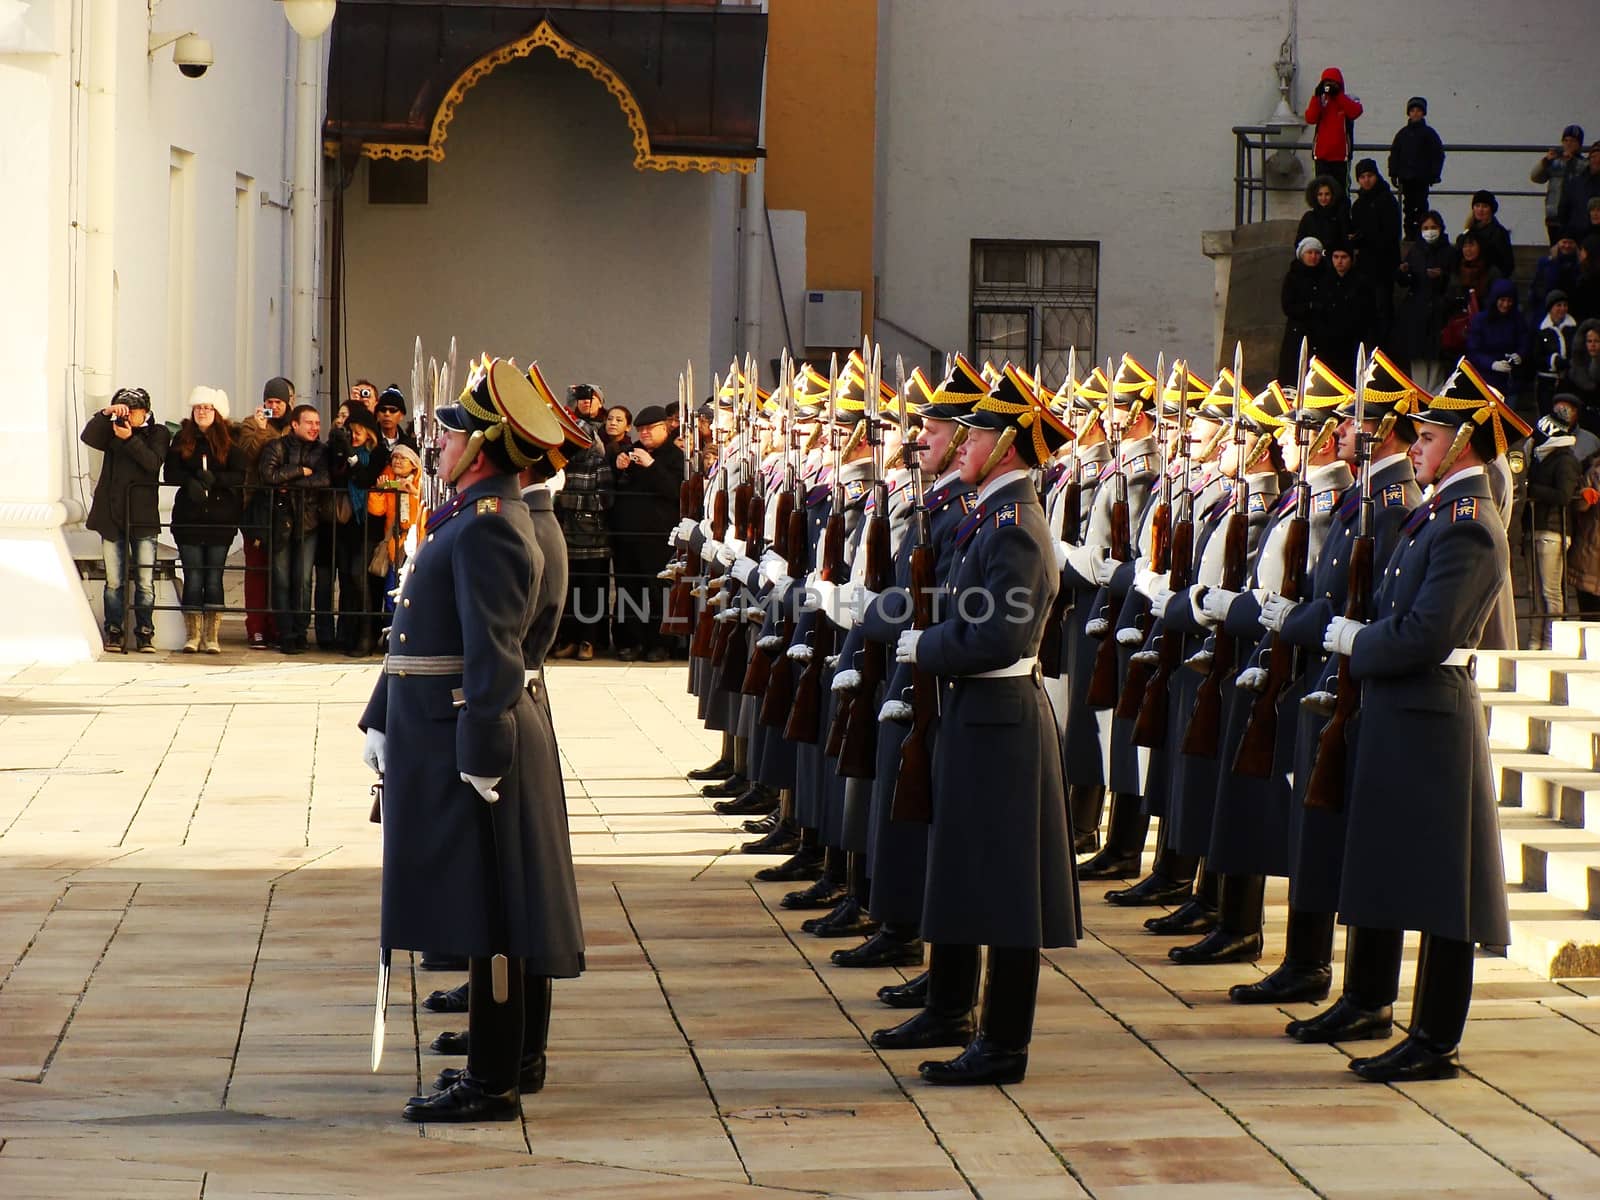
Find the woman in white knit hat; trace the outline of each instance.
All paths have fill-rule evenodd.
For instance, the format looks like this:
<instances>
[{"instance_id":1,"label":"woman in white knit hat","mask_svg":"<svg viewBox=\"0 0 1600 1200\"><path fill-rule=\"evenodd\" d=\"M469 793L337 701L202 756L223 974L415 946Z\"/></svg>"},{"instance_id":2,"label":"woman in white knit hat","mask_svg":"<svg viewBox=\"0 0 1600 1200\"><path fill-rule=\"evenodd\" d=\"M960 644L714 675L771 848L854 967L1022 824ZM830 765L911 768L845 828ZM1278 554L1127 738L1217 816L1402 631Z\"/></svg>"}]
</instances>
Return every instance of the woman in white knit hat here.
<instances>
[{"instance_id":1,"label":"woman in white knit hat","mask_svg":"<svg viewBox=\"0 0 1600 1200\"><path fill-rule=\"evenodd\" d=\"M244 455L230 434L227 396L222 390L197 385L190 394L190 412L172 443L163 469L166 483L179 485L172 507L172 530L183 569L182 607L186 633L184 652L220 653L219 633L224 604L223 565L241 519Z\"/></svg>"}]
</instances>

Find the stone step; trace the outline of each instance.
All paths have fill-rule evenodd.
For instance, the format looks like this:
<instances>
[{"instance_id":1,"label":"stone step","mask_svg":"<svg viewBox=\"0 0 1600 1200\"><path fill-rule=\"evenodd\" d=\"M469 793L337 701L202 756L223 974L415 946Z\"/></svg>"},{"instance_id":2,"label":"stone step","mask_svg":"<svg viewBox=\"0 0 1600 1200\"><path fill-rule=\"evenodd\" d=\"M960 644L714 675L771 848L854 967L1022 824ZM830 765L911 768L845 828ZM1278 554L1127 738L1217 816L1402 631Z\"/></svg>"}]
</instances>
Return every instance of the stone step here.
<instances>
[{"instance_id":1,"label":"stone step","mask_svg":"<svg viewBox=\"0 0 1600 1200\"><path fill-rule=\"evenodd\" d=\"M1563 620L1552 623L1552 644L1553 652L1579 658L1594 657L1600 658L1600 622L1581 620Z\"/></svg>"},{"instance_id":2,"label":"stone step","mask_svg":"<svg viewBox=\"0 0 1600 1200\"><path fill-rule=\"evenodd\" d=\"M1508 894L1511 922L1511 942L1506 951L1507 959L1542 977L1552 979L1600 976L1600 922L1546 894L1513 887Z\"/></svg>"},{"instance_id":3,"label":"stone step","mask_svg":"<svg viewBox=\"0 0 1600 1200\"><path fill-rule=\"evenodd\" d=\"M1515 651L1479 651L1474 669L1474 679L1481 693L1487 697L1493 694L1520 694L1548 701L1564 702L1566 696L1555 694L1553 676L1562 671L1583 669L1587 662L1584 658L1556 651L1536 650ZM1593 666L1600 671L1600 661Z\"/></svg>"},{"instance_id":4,"label":"stone step","mask_svg":"<svg viewBox=\"0 0 1600 1200\"><path fill-rule=\"evenodd\" d=\"M1542 739L1542 744L1526 747L1544 749L1556 760L1581 766L1600 767L1600 719L1583 711L1561 706L1555 715L1541 714L1530 716L1531 734L1537 742Z\"/></svg>"},{"instance_id":5,"label":"stone step","mask_svg":"<svg viewBox=\"0 0 1600 1200\"><path fill-rule=\"evenodd\" d=\"M1501 810L1500 830L1507 883L1544 893L1576 911L1600 918L1600 836L1582 828L1570 828L1518 810Z\"/></svg>"},{"instance_id":6,"label":"stone step","mask_svg":"<svg viewBox=\"0 0 1600 1200\"><path fill-rule=\"evenodd\" d=\"M1600 835L1600 772L1564 763L1543 754L1515 753L1495 753L1493 759L1497 774L1499 803L1504 807Z\"/></svg>"},{"instance_id":7,"label":"stone step","mask_svg":"<svg viewBox=\"0 0 1600 1200\"><path fill-rule=\"evenodd\" d=\"M1566 721L1572 714L1570 707L1509 692L1491 692L1482 695L1487 714L1488 737L1492 752L1502 750L1541 753L1552 753L1551 741L1556 726ZM1566 761L1582 763L1588 760L1580 756ZM1564 744L1575 744L1569 737Z\"/></svg>"}]
</instances>

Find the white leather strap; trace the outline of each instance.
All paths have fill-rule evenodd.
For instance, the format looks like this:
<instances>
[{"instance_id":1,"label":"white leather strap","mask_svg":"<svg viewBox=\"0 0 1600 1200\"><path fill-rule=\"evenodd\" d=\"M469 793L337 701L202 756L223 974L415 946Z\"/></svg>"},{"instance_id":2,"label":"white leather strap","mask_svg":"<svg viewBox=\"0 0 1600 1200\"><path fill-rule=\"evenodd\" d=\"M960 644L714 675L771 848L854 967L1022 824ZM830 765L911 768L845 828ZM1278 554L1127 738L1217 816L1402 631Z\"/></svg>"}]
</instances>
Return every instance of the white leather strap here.
<instances>
[{"instance_id":1,"label":"white leather strap","mask_svg":"<svg viewBox=\"0 0 1600 1200\"><path fill-rule=\"evenodd\" d=\"M967 676L971 678L1005 678L1022 677L1032 674L1039 666L1039 661L1036 655L1003 667Z\"/></svg>"}]
</instances>

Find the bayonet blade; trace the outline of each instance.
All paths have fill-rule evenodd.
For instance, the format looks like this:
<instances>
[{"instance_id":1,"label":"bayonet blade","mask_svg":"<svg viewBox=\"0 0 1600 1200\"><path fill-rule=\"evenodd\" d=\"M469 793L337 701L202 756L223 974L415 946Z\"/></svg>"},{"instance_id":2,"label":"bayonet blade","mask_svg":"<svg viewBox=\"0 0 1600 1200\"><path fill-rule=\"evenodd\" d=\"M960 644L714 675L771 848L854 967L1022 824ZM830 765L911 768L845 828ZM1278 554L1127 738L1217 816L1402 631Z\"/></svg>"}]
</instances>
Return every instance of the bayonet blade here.
<instances>
[{"instance_id":1,"label":"bayonet blade","mask_svg":"<svg viewBox=\"0 0 1600 1200\"><path fill-rule=\"evenodd\" d=\"M386 1026L386 1013L390 974L390 950L385 947L380 950L371 1052L371 1071L375 1073L379 1070L384 1050Z\"/></svg>"}]
</instances>

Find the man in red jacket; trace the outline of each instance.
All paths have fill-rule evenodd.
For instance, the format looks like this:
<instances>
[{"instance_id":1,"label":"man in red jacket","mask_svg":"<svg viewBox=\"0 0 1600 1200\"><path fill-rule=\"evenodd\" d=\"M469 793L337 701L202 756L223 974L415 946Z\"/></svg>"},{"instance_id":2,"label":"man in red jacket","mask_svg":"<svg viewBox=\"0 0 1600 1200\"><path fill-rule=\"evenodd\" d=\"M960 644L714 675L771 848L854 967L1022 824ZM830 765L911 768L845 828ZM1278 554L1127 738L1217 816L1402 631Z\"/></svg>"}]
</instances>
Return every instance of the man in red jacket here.
<instances>
[{"instance_id":1,"label":"man in red jacket","mask_svg":"<svg viewBox=\"0 0 1600 1200\"><path fill-rule=\"evenodd\" d=\"M1353 140L1353 124L1365 111L1359 99L1346 94L1342 72L1339 68L1329 67L1324 70L1314 94L1308 104L1305 115L1306 123L1316 126L1313 154L1317 175L1328 175L1338 182L1341 206L1348 204L1348 169Z\"/></svg>"}]
</instances>

